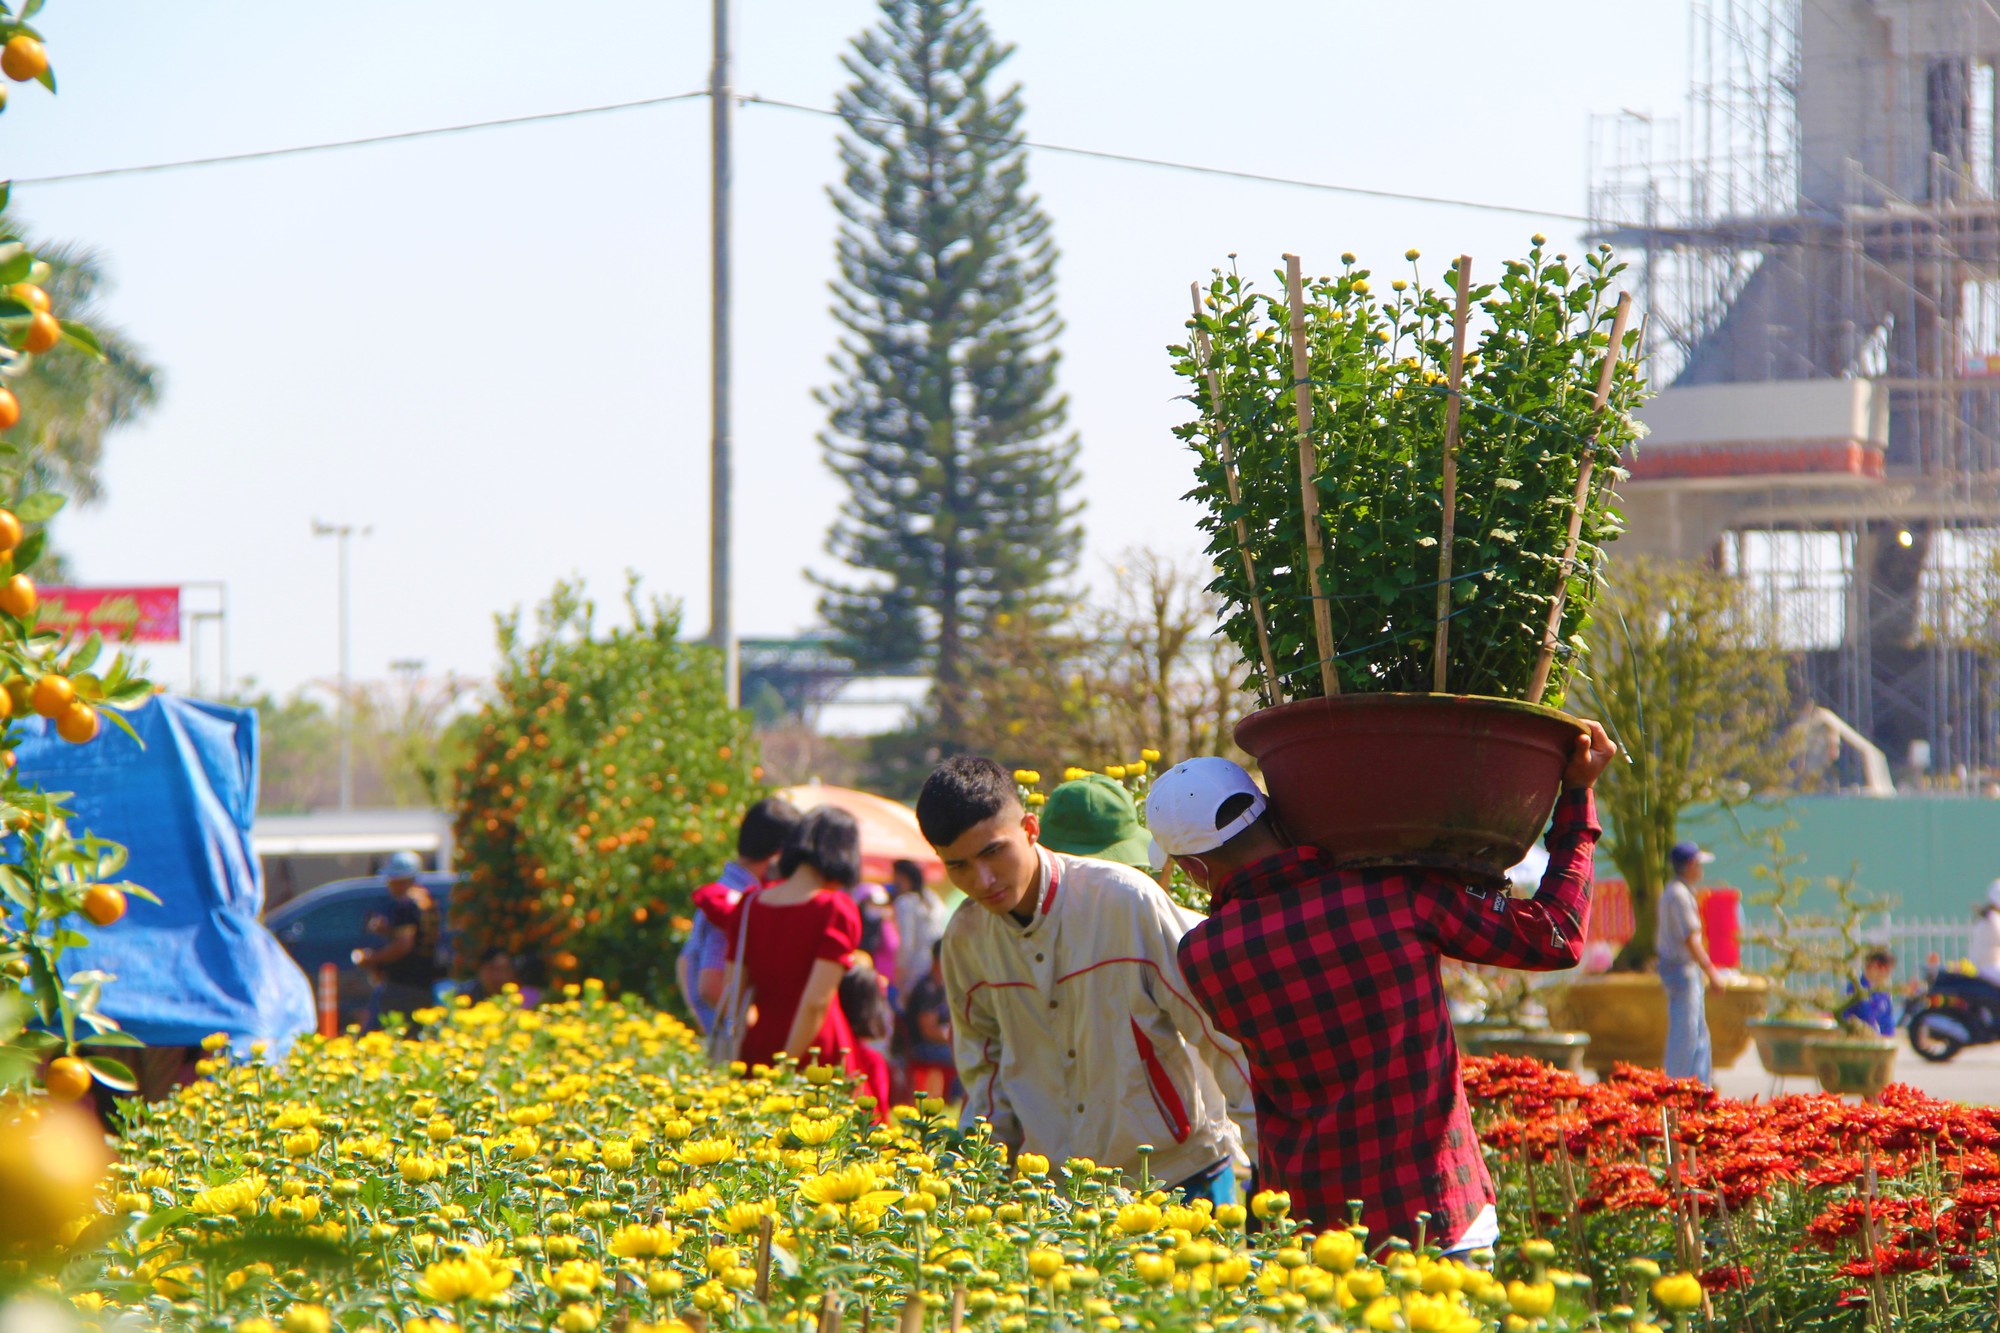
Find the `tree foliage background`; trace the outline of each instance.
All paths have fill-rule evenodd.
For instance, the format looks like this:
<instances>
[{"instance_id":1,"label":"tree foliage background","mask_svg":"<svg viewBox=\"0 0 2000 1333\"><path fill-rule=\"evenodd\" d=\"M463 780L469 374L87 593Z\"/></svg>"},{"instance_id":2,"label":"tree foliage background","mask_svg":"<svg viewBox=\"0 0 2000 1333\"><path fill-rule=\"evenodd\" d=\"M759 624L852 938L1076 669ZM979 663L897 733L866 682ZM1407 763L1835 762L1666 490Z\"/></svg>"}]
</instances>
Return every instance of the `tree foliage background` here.
<instances>
[{"instance_id":1,"label":"tree foliage background","mask_svg":"<svg viewBox=\"0 0 2000 1333\"><path fill-rule=\"evenodd\" d=\"M473 957L491 946L540 955L557 976L589 975L663 1002L672 991L674 960L693 888L713 879L732 852L736 823L762 786L747 714L726 707L720 658L712 648L682 639L680 608L667 600L641 601L635 584L626 591L629 626L603 628L580 583L559 583L526 632L517 613L499 619L500 663L493 691L474 723L471 754L456 775L454 804L457 846L470 886L459 921Z\"/></svg>"},{"instance_id":2,"label":"tree foliage background","mask_svg":"<svg viewBox=\"0 0 2000 1333\"><path fill-rule=\"evenodd\" d=\"M1069 763L1092 769L1128 760L1150 747L1171 762L1197 754L1238 755L1231 736L1235 720L1256 705L1239 687L1240 660L1235 646L1218 632L1220 601L1207 587L1213 572L1200 562L1180 563L1156 551L1135 547L1108 564L1102 598L1077 603L1064 611L998 616L982 635L967 677L967 709L959 734L966 748L994 755L1011 766L1056 772Z\"/></svg>"},{"instance_id":3,"label":"tree foliage background","mask_svg":"<svg viewBox=\"0 0 2000 1333\"><path fill-rule=\"evenodd\" d=\"M122 331L104 320L100 306L111 285L99 254L85 247L59 242L39 247L36 255L50 266L45 288L63 318L87 321L105 353L102 360L64 343L39 358L9 385L22 402L22 420L8 441L22 448L25 472L36 488L59 493L86 504L103 494L100 474L105 438L110 432L136 421L157 402L162 374ZM0 240L21 240L24 230L14 213L0 214Z\"/></svg>"},{"instance_id":4,"label":"tree foliage background","mask_svg":"<svg viewBox=\"0 0 2000 1333\"><path fill-rule=\"evenodd\" d=\"M842 179L830 191L840 218L833 310L845 331L833 360L837 381L821 395L830 413L823 443L829 467L847 483L850 500L828 536L829 553L866 577L854 583L824 580L821 613L862 668L924 661L934 664L939 728L947 746L957 742L970 640L994 615L1036 612L1081 549L1080 506L1067 498L1076 481L1077 440L1064 432L1066 402L1056 387L1055 251L1047 218L1027 185L1021 88L989 86L1013 48L995 41L973 0L881 0L879 24L859 36L843 61L854 82L840 95Z\"/></svg>"},{"instance_id":5,"label":"tree foliage background","mask_svg":"<svg viewBox=\"0 0 2000 1333\"><path fill-rule=\"evenodd\" d=\"M455 771L469 746L466 705L476 683L455 673L425 678L416 664L405 664L390 681L356 682L351 688L355 804L363 808L438 808L450 802ZM339 700L330 689L301 689L281 698L262 691L237 700L258 710L260 731L260 810L275 814L330 808L338 804Z\"/></svg>"},{"instance_id":6,"label":"tree foliage background","mask_svg":"<svg viewBox=\"0 0 2000 1333\"><path fill-rule=\"evenodd\" d=\"M1791 779L1791 748L1782 741L1795 719L1785 653L1769 645L1743 582L1701 566L1640 559L1615 561L1591 631L1585 678L1574 711L1601 719L1625 753L1597 783L1598 802L1608 818L1607 848L1630 893L1636 932L1616 959L1619 968L1638 969L1654 957L1656 903L1668 876L1668 858L1682 820L1703 811L1735 805L1783 789Z\"/></svg>"}]
</instances>

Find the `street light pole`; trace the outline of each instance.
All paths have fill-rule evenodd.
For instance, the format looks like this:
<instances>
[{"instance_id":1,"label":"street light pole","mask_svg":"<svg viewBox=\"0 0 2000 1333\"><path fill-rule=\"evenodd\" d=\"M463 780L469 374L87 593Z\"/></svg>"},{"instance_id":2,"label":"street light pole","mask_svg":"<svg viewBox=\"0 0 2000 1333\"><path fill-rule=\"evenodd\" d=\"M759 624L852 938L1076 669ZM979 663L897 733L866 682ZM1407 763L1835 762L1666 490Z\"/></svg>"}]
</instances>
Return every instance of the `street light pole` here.
<instances>
[{"instance_id":1,"label":"street light pole","mask_svg":"<svg viewBox=\"0 0 2000 1333\"><path fill-rule=\"evenodd\" d=\"M731 149L733 94L730 85L729 0L713 0L713 59L710 88L712 143L712 315L711 338L712 376L710 642L721 651L727 704L734 709L739 703L738 646L732 620L731 573L730 268Z\"/></svg>"},{"instance_id":2,"label":"street light pole","mask_svg":"<svg viewBox=\"0 0 2000 1333\"><path fill-rule=\"evenodd\" d=\"M338 643L339 663L338 690L340 751L339 756L339 810L352 810L353 802L351 672L349 622L349 539L356 535L368 535L373 529L349 524L330 524L314 519L313 530L315 536L333 536L337 542L338 582Z\"/></svg>"}]
</instances>

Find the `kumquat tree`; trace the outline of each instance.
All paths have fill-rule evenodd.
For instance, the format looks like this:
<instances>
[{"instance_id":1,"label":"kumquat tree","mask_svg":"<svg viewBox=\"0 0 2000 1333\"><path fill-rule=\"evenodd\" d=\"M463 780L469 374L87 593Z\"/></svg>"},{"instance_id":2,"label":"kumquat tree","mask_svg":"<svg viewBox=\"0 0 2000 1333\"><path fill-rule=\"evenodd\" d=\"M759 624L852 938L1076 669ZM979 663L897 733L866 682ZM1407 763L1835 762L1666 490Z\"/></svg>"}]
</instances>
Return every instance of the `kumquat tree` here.
<instances>
[{"instance_id":1,"label":"kumquat tree","mask_svg":"<svg viewBox=\"0 0 2000 1333\"><path fill-rule=\"evenodd\" d=\"M154 692L120 652L105 660L105 645L95 633L80 642L42 622L33 572L46 553L46 522L64 506L64 495L35 488L33 453L18 441L33 430L14 389L45 357L103 355L96 336L83 324L62 318L44 286L51 270L21 238L0 237L0 497L6 497L0 512L0 820L8 834L0 859L0 971L20 985L0 996L0 1087L37 1082L62 1101L80 1098L96 1080L123 1090L132 1087L130 1072L116 1058L78 1052L82 1040L98 1046L137 1045L96 1007L106 974L62 969L65 951L86 942L83 923L109 928L124 915L127 895L152 896L118 878L126 860L123 848L70 827L61 794L45 792L17 768L14 750L30 725L47 725L72 744L96 739L106 718L131 731L117 711L142 705ZM37 82L53 93L56 81L40 32L28 23L42 7L39 0L18 7L0 4L0 72L15 83ZM0 183L0 213L6 212L10 190Z\"/></svg>"},{"instance_id":2,"label":"kumquat tree","mask_svg":"<svg viewBox=\"0 0 2000 1333\"><path fill-rule=\"evenodd\" d=\"M534 634L525 633L517 616L502 618L498 632L502 663L492 697L477 718L472 751L456 780L457 844L470 889L456 915L473 955L491 948L541 956L556 976L591 976L662 1001L672 986L675 944L685 933L690 894L734 853L734 827L761 783L747 714L727 709L719 660L711 649L682 639L679 608L666 602L643 603L632 586L626 596L631 625L605 631L580 585L564 583L540 607Z\"/></svg>"}]
</instances>

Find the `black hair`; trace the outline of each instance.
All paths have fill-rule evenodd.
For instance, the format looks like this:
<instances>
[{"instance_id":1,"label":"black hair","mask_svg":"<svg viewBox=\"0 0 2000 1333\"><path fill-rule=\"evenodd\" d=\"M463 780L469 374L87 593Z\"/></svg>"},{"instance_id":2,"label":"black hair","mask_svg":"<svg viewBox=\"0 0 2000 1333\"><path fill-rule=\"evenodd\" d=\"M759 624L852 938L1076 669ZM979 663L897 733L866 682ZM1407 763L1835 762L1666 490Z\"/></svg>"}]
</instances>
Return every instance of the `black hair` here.
<instances>
[{"instance_id":1,"label":"black hair","mask_svg":"<svg viewBox=\"0 0 2000 1333\"><path fill-rule=\"evenodd\" d=\"M1249 793L1239 792L1228 796L1219 806L1215 815L1215 827L1219 830L1225 827L1243 814L1256 799Z\"/></svg>"},{"instance_id":2,"label":"black hair","mask_svg":"<svg viewBox=\"0 0 2000 1333\"><path fill-rule=\"evenodd\" d=\"M891 880L898 880L909 884L920 890L925 887L925 877L922 869L915 861L907 859L898 859L891 866Z\"/></svg>"},{"instance_id":3,"label":"black hair","mask_svg":"<svg viewBox=\"0 0 2000 1333\"><path fill-rule=\"evenodd\" d=\"M871 964L858 958L856 962L843 976L838 986L838 998L842 1011L855 1038L864 1041L878 1041L891 1035L894 1016L877 973Z\"/></svg>"},{"instance_id":4,"label":"black hair","mask_svg":"<svg viewBox=\"0 0 2000 1333\"><path fill-rule=\"evenodd\" d=\"M1019 804L1019 794L1014 778L990 757L963 755L947 759L928 776L916 803L916 814L923 837L936 848L946 847L958 840L967 830Z\"/></svg>"},{"instance_id":5,"label":"black hair","mask_svg":"<svg viewBox=\"0 0 2000 1333\"><path fill-rule=\"evenodd\" d=\"M784 846L788 836L802 817L799 811L782 797L770 796L755 802L745 813L739 826L737 841L737 855L747 861L762 861L779 852Z\"/></svg>"},{"instance_id":6,"label":"black hair","mask_svg":"<svg viewBox=\"0 0 2000 1333\"><path fill-rule=\"evenodd\" d=\"M509 957L509 951L503 947L495 946L487 949L479 956L478 963L482 968L485 964L502 957Z\"/></svg>"},{"instance_id":7,"label":"black hair","mask_svg":"<svg viewBox=\"0 0 2000 1333\"><path fill-rule=\"evenodd\" d=\"M1225 798L1218 807L1215 816L1215 827L1220 830L1242 816L1257 799L1253 794L1245 792L1236 792ZM1266 829L1269 812L1268 805L1266 811L1249 824L1238 830L1222 845L1226 848L1233 846L1250 846L1247 841Z\"/></svg>"},{"instance_id":8,"label":"black hair","mask_svg":"<svg viewBox=\"0 0 2000 1333\"><path fill-rule=\"evenodd\" d=\"M778 869L781 876L791 876L801 865L809 866L828 882L848 889L859 882L861 875L859 829L854 817L846 811L832 806L820 806L806 813L790 831L779 854Z\"/></svg>"},{"instance_id":9,"label":"black hair","mask_svg":"<svg viewBox=\"0 0 2000 1333\"><path fill-rule=\"evenodd\" d=\"M1896 962L1894 953L1886 948L1876 948L1869 951L1864 960L1864 966L1883 966L1894 967Z\"/></svg>"}]
</instances>

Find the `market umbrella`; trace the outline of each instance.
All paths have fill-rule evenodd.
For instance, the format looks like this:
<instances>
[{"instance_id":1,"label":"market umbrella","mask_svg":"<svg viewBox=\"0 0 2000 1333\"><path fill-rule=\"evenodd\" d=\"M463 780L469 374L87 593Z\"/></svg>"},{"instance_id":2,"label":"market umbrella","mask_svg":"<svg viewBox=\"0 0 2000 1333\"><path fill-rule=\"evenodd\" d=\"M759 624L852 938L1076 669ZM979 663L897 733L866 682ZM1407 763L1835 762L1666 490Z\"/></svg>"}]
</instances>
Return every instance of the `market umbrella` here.
<instances>
[{"instance_id":1,"label":"market umbrella","mask_svg":"<svg viewBox=\"0 0 2000 1333\"><path fill-rule=\"evenodd\" d=\"M823 805L839 807L854 816L860 827L863 878L885 884L891 880L891 865L898 859L909 859L921 867L927 882L943 878L943 864L921 834L914 811L904 804L873 794L841 787L815 783L787 788L777 793L803 811Z\"/></svg>"}]
</instances>

